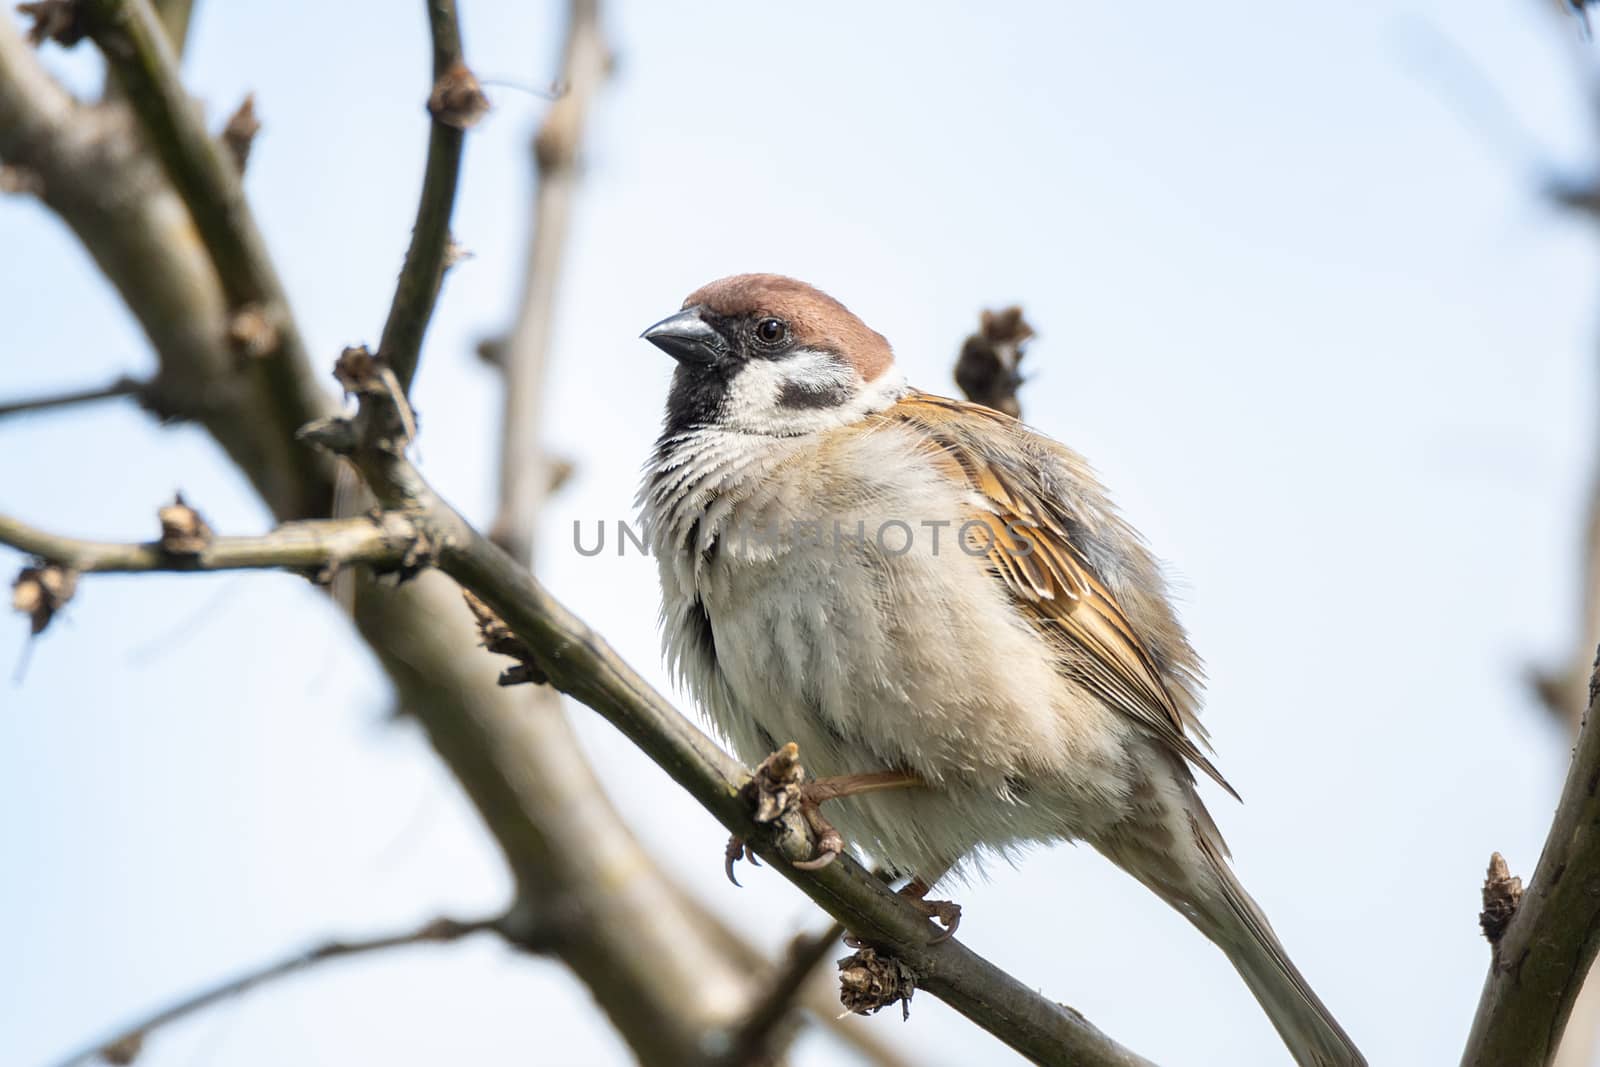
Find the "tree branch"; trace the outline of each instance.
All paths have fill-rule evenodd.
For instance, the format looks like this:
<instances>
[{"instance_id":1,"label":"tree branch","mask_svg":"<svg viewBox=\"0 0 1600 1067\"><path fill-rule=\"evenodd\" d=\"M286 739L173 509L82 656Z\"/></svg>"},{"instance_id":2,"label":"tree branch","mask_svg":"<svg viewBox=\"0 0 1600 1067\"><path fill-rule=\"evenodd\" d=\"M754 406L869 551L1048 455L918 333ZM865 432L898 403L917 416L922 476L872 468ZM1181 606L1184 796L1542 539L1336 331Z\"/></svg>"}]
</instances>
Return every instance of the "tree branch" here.
<instances>
[{"instance_id":1,"label":"tree branch","mask_svg":"<svg viewBox=\"0 0 1600 1067\"><path fill-rule=\"evenodd\" d=\"M1556 1055L1565 1026L1585 978L1600 951L1600 720L1600 674L1591 677L1588 707L1553 822L1531 880L1492 951L1491 964L1462 1061L1463 1067L1504 1067L1548 1064Z\"/></svg>"},{"instance_id":2,"label":"tree branch","mask_svg":"<svg viewBox=\"0 0 1600 1067\"><path fill-rule=\"evenodd\" d=\"M490 536L520 562L532 562L534 521L553 480L540 436L542 422L539 416L559 281L578 176L577 162L589 106L608 73L609 57L599 22L597 0L572 0L561 70L562 94L550 108L535 137L536 186L523 289L514 323L504 345L497 346L504 383L502 426L503 442L496 518Z\"/></svg>"},{"instance_id":3,"label":"tree branch","mask_svg":"<svg viewBox=\"0 0 1600 1067\"><path fill-rule=\"evenodd\" d=\"M297 369L305 364L306 354L282 287L243 192L241 177L226 148L210 135L179 79L177 59L160 20L146 0L79 0L78 8L84 27L106 58L174 188L184 202L216 269L231 315L249 314L260 319L269 335L260 339L248 363L286 417L307 421L320 415L323 406L307 398Z\"/></svg>"},{"instance_id":4,"label":"tree branch","mask_svg":"<svg viewBox=\"0 0 1600 1067\"><path fill-rule=\"evenodd\" d=\"M836 947L845 929L836 921L819 934L796 937L786 956L767 980L765 991L756 1000L744 1021L732 1029L727 1039L727 1049L720 1059L721 1067L734 1067L771 1062L793 1028L789 1025L811 975Z\"/></svg>"},{"instance_id":5,"label":"tree branch","mask_svg":"<svg viewBox=\"0 0 1600 1067\"><path fill-rule=\"evenodd\" d=\"M159 380L163 408L190 414L200 420L249 478L279 519L329 514L333 465L293 440L293 429L304 422L298 411L331 411L331 395L313 376L308 362L285 360L299 399L281 405L227 342L231 315L213 263L196 241L187 210L147 151L125 106L81 107L51 79L10 20L0 20L0 160L31 175L43 202L72 229L141 324L161 360Z\"/></svg>"},{"instance_id":6,"label":"tree branch","mask_svg":"<svg viewBox=\"0 0 1600 1067\"><path fill-rule=\"evenodd\" d=\"M400 567L423 552L416 529L408 517L393 511L363 517L335 520L304 520L285 523L265 535L211 538L199 552L179 552L163 541L136 544L79 540L53 534L0 514L0 543L80 573L202 572L247 569L319 570L359 563L370 564L380 571Z\"/></svg>"},{"instance_id":7,"label":"tree branch","mask_svg":"<svg viewBox=\"0 0 1600 1067\"><path fill-rule=\"evenodd\" d=\"M379 354L388 361L403 389L409 389L419 361L422 342L450 262L451 246L450 221L457 189L466 128L472 126L489 106L476 79L464 62L454 0L426 0L433 48L433 88L427 103L432 118L423 183L410 243L380 341Z\"/></svg>"},{"instance_id":8,"label":"tree branch","mask_svg":"<svg viewBox=\"0 0 1600 1067\"><path fill-rule=\"evenodd\" d=\"M101 1058L113 1063L131 1063L151 1033L180 1021L220 1001L240 995L266 983L302 972L320 963L407 946L455 942L478 932L493 931L515 942L520 938L503 915L474 920L434 919L412 930L373 938L332 941L289 956L215 984L162 1009L121 1030L116 1036L71 1054L59 1061L56 1067L75 1067Z\"/></svg>"},{"instance_id":9,"label":"tree branch","mask_svg":"<svg viewBox=\"0 0 1600 1067\"><path fill-rule=\"evenodd\" d=\"M128 376L121 376L104 386L30 398L0 403L0 419L14 415L50 411L97 402L102 400L134 397L143 404L151 389L151 383Z\"/></svg>"}]
</instances>

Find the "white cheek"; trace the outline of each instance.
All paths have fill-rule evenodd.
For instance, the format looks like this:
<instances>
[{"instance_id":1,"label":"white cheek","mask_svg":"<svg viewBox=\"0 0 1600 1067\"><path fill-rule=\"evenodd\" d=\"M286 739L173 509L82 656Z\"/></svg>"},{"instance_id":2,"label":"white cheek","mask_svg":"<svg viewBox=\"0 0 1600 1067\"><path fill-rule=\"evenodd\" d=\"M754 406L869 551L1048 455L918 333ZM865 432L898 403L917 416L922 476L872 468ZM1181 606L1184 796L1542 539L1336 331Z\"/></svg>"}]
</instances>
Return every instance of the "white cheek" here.
<instances>
[{"instance_id":1,"label":"white cheek","mask_svg":"<svg viewBox=\"0 0 1600 1067\"><path fill-rule=\"evenodd\" d=\"M903 380L892 373L871 383L861 382L856 371L829 353L801 349L780 360L754 360L741 369L730 384L722 414L725 428L751 433L789 436L814 432L847 424L888 405L904 391ZM842 401L815 408L782 403L785 387L815 394L841 393Z\"/></svg>"}]
</instances>

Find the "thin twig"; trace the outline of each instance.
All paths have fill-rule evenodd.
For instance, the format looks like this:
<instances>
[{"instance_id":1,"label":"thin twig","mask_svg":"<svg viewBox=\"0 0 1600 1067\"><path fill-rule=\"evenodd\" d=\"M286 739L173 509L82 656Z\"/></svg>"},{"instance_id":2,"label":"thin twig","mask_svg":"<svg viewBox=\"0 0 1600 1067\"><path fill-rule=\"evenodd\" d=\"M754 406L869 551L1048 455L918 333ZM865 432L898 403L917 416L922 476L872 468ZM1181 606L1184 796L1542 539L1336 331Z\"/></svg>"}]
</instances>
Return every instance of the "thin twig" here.
<instances>
[{"instance_id":1,"label":"thin twig","mask_svg":"<svg viewBox=\"0 0 1600 1067\"><path fill-rule=\"evenodd\" d=\"M150 382L126 376L122 376L104 386L35 397L0 403L0 418L16 415L57 410L109 399L132 397L142 400L150 391Z\"/></svg>"},{"instance_id":2,"label":"thin twig","mask_svg":"<svg viewBox=\"0 0 1600 1067\"><path fill-rule=\"evenodd\" d=\"M201 572L248 569L320 570L358 563L369 564L381 570L401 567L418 555L419 535L411 520L399 513L388 513L337 520L290 521L261 536L212 537L199 552L175 552L167 542L126 543L80 540L53 534L0 514L0 543L80 573Z\"/></svg>"},{"instance_id":3,"label":"thin twig","mask_svg":"<svg viewBox=\"0 0 1600 1067\"><path fill-rule=\"evenodd\" d=\"M320 963L412 945L453 942L483 931L505 932L506 921L503 915L473 920L437 918L409 931L371 938L333 941L289 956L215 984L162 1009L119 1031L114 1037L78 1051L58 1061L56 1067L75 1067L101 1057L117 1062L129 1062L152 1033L184 1019L220 1001L248 992L260 985L301 972Z\"/></svg>"},{"instance_id":4,"label":"thin twig","mask_svg":"<svg viewBox=\"0 0 1600 1067\"><path fill-rule=\"evenodd\" d=\"M719 1062L726 1067L771 1062L785 1038L784 1024L793 1019L808 980L822 963L832 954L844 932L844 927L836 921L820 934L798 937L768 980L766 988L757 999L744 1021L730 1032L726 1051Z\"/></svg>"},{"instance_id":5,"label":"thin twig","mask_svg":"<svg viewBox=\"0 0 1600 1067\"><path fill-rule=\"evenodd\" d=\"M1529 885L1506 910L1514 909L1503 930L1491 951L1491 964L1462 1061L1463 1067L1501 1067L1508 1064L1547 1064L1554 1056L1584 980L1600 952L1600 851L1600 708L1600 674L1591 678L1588 708L1551 827Z\"/></svg>"},{"instance_id":6,"label":"thin twig","mask_svg":"<svg viewBox=\"0 0 1600 1067\"><path fill-rule=\"evenodd\" d=\"M464 62L454 0L426 0L433 50L433 88L428 101L432 118L424 177L410 244L378 347L404 389L408 391L418 364L422 342L450 261L451 240L450 223L458 185L465 131L488 105L477 82Z\"/></svg>"}]
</instances>

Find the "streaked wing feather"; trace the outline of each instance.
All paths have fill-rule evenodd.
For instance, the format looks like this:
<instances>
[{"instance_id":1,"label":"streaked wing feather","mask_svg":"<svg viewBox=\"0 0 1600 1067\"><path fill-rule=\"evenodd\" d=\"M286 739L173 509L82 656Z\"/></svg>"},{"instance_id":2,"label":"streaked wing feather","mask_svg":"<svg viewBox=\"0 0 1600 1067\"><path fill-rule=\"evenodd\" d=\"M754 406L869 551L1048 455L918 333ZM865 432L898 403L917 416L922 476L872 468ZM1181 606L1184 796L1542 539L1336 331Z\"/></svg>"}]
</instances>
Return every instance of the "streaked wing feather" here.
<instances>
[{"instance_id":1,"label":"streaked wing feather","mask_svg":"<svg viewBox=\"0 0 1600 1067\"><path fill-rule=\"evenodd\" d=\"M980 502L971 516L987 530L987 559L1021 608L1062 652L1063 669L1109 705L1143 726L1237 798L1237 794L1185 730L1185 721L1144 642L1071 536L1072 519L1061 502L1050 499L1027 469L984 452L979 442L998 425L1008 433L1016 432L1015 419L991 409L928 394L912 393L884 413L887 418L909 424L924 434L951 477L968 482Z\"/></svg>"}]
</instances>

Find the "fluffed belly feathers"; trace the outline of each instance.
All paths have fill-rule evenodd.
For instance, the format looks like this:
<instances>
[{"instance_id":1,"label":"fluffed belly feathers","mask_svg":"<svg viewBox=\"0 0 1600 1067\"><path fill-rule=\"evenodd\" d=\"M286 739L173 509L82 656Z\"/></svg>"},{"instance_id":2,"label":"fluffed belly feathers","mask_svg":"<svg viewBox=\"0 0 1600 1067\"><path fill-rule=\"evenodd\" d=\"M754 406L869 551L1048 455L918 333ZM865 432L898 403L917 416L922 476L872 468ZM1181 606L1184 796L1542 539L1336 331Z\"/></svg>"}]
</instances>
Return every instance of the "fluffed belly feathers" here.
<instances>
[{"instance_id":1,"label":"fluffed belly feathers","mask_svg":"<svg viewBox=\"0 0 1600 1067\"><path fill-rule=\"evenodd\" d=\"M918 460L888 433L867 445L894 455L851 457L854 470L897 470L894 484L816 477L827 453L740 463L721 456L721 484L687 512L647 514L662 575L666 648L682 679L743 761L753 765L786 741L796 742L812 777L895 769L915 772L930 788L882 792L830 803L829 817L852 843L899 874L934 874L969 861L981 847L1003 854L1032 841L1097 836L1126 815L1150 746L1125 720L1068 680L991 575L957 540L971 504L930 468L924 478L906 477ZM845 487L841 493L819 494L818 483Z\"/></svg>"}]
</instances>

